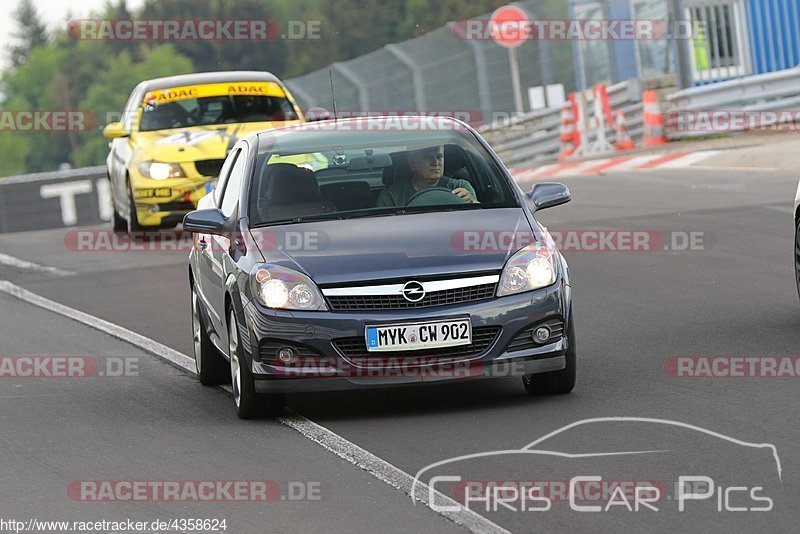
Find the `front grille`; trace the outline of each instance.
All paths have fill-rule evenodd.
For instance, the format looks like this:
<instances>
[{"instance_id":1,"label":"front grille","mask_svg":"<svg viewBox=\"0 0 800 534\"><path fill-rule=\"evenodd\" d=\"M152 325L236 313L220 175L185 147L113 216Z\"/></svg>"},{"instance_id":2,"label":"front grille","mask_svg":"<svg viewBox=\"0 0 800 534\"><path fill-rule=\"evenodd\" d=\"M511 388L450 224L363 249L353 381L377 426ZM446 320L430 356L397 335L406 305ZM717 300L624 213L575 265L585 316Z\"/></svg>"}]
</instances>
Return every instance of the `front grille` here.
<instances>
[{"instance_id":1,"label":"front grille","mask_svg":"<svg viewBox=\"0 0 800 534\"><path fill-rule=\"evenodd\" d=\"M203 176L214 177L218 177L224 161L224 159L211 159L207 160L201 160L195 162L195 166L198 173Z\"/></svg>"},{"instance_id":2,"label":"front grille","mask_svg":"<svg viewBox=\"0 0 800 534\"><path fill-rule=\"evenodd\" d=\"M564 322L560 319L553 319L543 322L534 324L526 328L514 337L507 347L505 351L510 352L525 350L542 346L543 345L533 341L532 336L533 331L540 326L546 326L550 328L551 332L551 337L545 344L553 343L559 340L563 337L564 327Z\"/></svg>"},{"instance_id":3,"label":"front grille","mask_svg":"<svg viewBox=\"0 0 800 534\"><path fill-rule=\"evenodd\" d=\"M350 360L356 363L371 362L382 360L413 358L421 360L434 359L453 359L478 356L485 352L495 340L500 331L500 327L496 326L489 327L477 327L472 329L472 343L468 345L445 347L404 352L391 352L371 353L367 351L365 337L353 337L337 339L333 342L337 349Z\"/></svg>"},{"instance_id":4,"label":"front grille","mask_svg":"<svg viewBox=\"0 0 800 534\"><path fill-rule=\"evenodd\" d=\"M402 309L419 308L485 300L495 297L497 283L491 283L481 285L430 292L419 302L409 302L401 295L388 295L328 296L327 298L330 309L336 311L353 311Z\"/></svg>"}]
</instances>

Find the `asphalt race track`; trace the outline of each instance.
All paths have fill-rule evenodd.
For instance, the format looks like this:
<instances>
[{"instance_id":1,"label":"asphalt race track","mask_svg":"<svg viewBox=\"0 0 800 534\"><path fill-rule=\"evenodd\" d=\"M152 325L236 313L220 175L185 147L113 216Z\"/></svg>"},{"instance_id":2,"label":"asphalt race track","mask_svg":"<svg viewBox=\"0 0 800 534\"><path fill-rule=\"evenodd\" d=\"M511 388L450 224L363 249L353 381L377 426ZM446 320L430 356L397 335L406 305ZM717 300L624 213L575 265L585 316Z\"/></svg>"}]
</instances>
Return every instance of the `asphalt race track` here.
<instances>
[{"instance_id":1,"label":"asphalt race track","mask_svg":"<svg viewBox=\"0 0 800 534\"><path fill-rule=\"evenodd\" d=\"M430 464L476 452L517 450L567 425L595 417L601 420L575 426L538 444L535 449L559 454L503 454L460 460L424 472L419 479L430 484L432 475L459 476L481 488L493 481L546 481L551 507L516 497L487 510L488 501L473 501L470 507L490 521L479 525L517 531L794 532L800 515L799 376L676 377L676 357L788 357L798 356L800 306L793 276L793 226L791 205L798 179L793 173L681 169L562 178L573 191L573 203L538 214L551 231L573 231L578 240L596 231L647 232L650 250L564 250L572 271L578 346L578 386L566 397L527 398L518 378L435 386L289 396L288 407L412 476ZM0 487L3 517L24 520L227 519L228 532L328 531L455 532L464 528L279 421L238 421L226 391L200 386L193 377L132 344L0 292L2 356L56 355L89 357L106 374L87 378L1 378L0 453L7 482ZM182 353L192 355L186 255L172 252L74 252L65 247L65 229L0 235L0 253L32 262L41 267L0 264L0 280L131 330ZM75 495L74 485L86 480L270 480L281 493L269 502L92 501ZM576 476L600 476L605 481L649 481L661 491L655 508L611 505L588 494L572 504L601 506L601 511L575 511L559 488ZM681 476L708 477L715 487L695 490L708 498L677 499L675 485ZM437 482L436 489L456 498L458 483ZM135 364L124 376L107 376L122 362ZM42 265L76 274L47 272Z\"/></svg>"}]
</instances>

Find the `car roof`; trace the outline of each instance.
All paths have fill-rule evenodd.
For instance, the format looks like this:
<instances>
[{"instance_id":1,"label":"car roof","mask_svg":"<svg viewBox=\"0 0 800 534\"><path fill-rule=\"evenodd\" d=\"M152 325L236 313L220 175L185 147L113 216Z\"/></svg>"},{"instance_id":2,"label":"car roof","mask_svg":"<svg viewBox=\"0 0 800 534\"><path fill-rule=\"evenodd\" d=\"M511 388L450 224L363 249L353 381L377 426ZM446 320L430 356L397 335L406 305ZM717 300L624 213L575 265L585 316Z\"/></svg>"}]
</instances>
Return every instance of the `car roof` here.
<instances>
[{"instance_id":1,"label":"car roof","mask_svg":"<svg viewBox=\"0 0 800 534\"><path fill-rule=\"evenodd\" d=\"M373 116L368 114L363 117L358 117L307 122L296 125L286 126L252 133L243 138L260 152L263 141L269 136L271 142L285 142L292 143L300 141L307 142L312 145L316 142L329 143L331 133L340 132L343 136L343 141L353 133L372 135L381 130L381 126L385 124L385 131L399 134L404 132L420 139L431 139L443 133L469 132L476 136L478 135L471 126L458 118L446 116L428 116L424 113ZM426 124L432 120L439 126L434 128L424 127L418 130L412 127L406 130L397 128L398 123L418 121L422 124ZM352 123L358 123L357 127L353 130Z\"/></svg>"},{"instance_id":2,"label":"car roof","mask_svg":"<svg viewBox=\"0 0 800 534\"><path fill-rule=\"evenodd\" d=\"M148 91L188 85L236 82L268 81L280 83L279 79L271 73L266 71L224 71L220 72L206 72L172 76L142 81L139 85L144 91Z\"/></svg>"},{"instance_id":3,"label":"car roof","mask_svg":"<svg viewBox=\"0 0 800 534\"><path fill-rule=\"evenodd\" d=\"M474 129L466 123L458 118L447 116L432 116L421 113L416 114L386 115L375 116L369 115L362 117L352 117L319 121L310 121L295 125L285 126L253 133L250 137L257 137L265 134L279 138L284 137L291 137L302 132L325 132L336 131L336 124L348 125L354 123L358 123L364 126L364 131L370 131L370 127L380 131L376 126L386 123L388 131L398 131L395 127L397 121L405 121L412 120L427 121L432 120L442 126L441 131L457 130L463 129L474 133ZM438 128L424 129L420 132L435 132ZM343 130L351 131L344 126ZM408 131L415 131L411 127Z\"/></svg>"}]
</instances>

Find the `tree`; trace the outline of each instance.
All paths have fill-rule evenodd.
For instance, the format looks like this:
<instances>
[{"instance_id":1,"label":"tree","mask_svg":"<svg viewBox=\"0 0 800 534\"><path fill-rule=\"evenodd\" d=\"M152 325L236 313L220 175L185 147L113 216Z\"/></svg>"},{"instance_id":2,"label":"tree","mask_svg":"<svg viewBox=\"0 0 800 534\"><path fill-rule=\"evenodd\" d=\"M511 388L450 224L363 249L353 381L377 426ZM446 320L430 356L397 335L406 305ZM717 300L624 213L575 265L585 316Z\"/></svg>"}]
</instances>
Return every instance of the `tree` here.
<instances>
[{"instance_id":1,"label":"tree","mask_svg":"<svg viewBox=\"0 0 800 534\"><path fill-rule=\"evenodd\" d=\"M72 162L76 166L98 165L103 163L108 153L108 142L101 134L99 128L111 122L119 120L119 114L123 109L129 95L135 86L143 80L167 76L190 73L194 70L191 61L178 53L170 43L154 46L146 46L142 49L144 60L138 63L134 62L130 53L126 51L119 55L109 67L98 74L95 82L80 103L79 108L90 112L97 118L98 128L81 134L81 146L72 152Z\"/></svg>"},{"instance_id":2,"label":"tree","mask_svg":"<svg viewBox=\"0 0 800 534\"><path fill-rule=\"evenodd\" d=\"M14 67L18 67L26 63L31 52L35 48L45 44L48 40L46 28L42 22L34 4L32 0L20 0L17 8L13 14L17 29L12 35L16 43L8 48L11 63Z\"/></svg>"},{"instance_id":3,"label":"tree","mask_svg":"<svg viewBox=\"0 0 800 534\"><path fill-rule=\"evenodd\" d=\"M198 72L228 70L267 70L279 76L283 76L288 61L286 40L278 38L270 40L177 40L172 43L179 53L189 58ZM286 19L283 1L245 0L194 0L190 2L177 0L146 1L137 17L147 20L193 20L208 19L216 21L270 20L281 21Z\"/></svg>"}]
</instances>

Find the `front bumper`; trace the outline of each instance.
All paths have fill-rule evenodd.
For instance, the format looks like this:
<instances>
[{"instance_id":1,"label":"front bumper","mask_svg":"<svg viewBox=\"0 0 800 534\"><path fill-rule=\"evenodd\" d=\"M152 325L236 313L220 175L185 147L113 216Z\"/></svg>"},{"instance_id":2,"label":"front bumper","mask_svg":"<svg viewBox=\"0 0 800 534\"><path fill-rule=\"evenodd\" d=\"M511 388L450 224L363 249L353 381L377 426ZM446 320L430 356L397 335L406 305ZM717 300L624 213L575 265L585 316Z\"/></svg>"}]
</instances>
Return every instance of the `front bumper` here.
<instances>
[{"instance_id":1,"label":"front bumper","mask_svg":"<svg viewBox=\"0 0 800 534\"><path fill-rule=\"evenodd\" d=\"M558 282L550 287L522 294L463 304L405 310L342 312L294 312L269 310L254 302L244 305L244 320L248 335L243 344L252 358L251 366L257 392L280 393L390 387L542 373L564 369L566 363L565 354L570 342L568 329L561 338L543 345L530 344L519 350L508 350L511 342L532 325L550 321L563 321L565 329L570 310L570 288L560 276ZM392 353L380 353L381 359L359 360L344 353L334 341L349 338L363 337L366 325L457 318L469 317L474 331L482 327L494 327L499 330L487 348L478 354L445 358L428 356L423 351L414 351L414 357L392 357ZM285 364L273 357L260 353L260 347L281 345L303 348L297 361Z\"/></svg>"},{"instance_id":2,"label":"front bumper","mask_svg":"<svg viewBox=\"0 0 800 534\"><path fill-rule=\"evenodd\" d=\"M143 226L153 226L177 224L182 221L185 214L196 209L198 201L211 191L216 184L217 178L198 175L188 177L157 180L140 176L132 177L132 187L138 222Z\"/></svg>"}]
</instances>

